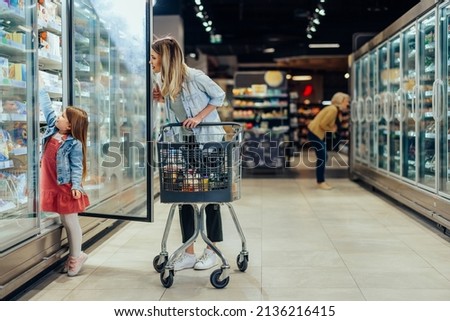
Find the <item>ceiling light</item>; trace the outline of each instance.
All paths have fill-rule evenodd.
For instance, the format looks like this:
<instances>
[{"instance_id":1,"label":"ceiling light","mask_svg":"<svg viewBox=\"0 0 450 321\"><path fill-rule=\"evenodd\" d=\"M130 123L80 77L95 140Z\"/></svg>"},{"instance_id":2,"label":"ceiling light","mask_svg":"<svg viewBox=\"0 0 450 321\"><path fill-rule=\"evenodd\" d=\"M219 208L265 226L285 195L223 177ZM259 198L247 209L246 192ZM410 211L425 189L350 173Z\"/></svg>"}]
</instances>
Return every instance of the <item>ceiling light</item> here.
<instances>
[{"instance_id":1,"label":"ceiling light","mask_svg":"<svg viewBox=\"0 0 450 321\"><path fill-rule=\"evenodd\" d=\"M313 23L319 25L320 23L319 19L317 18L319 17L314 17L312 21Z\"/></svg>"},{"instance_id":2,"label":"ceiling light","mask_svg":"<svg viewBox=\"0 0 450 321\"><path fill-rule=\"evenodd\" d=\"M201 5L201 0L195 0L195 2L197 5Z\"/></svg>"},{"instance_id":3,"label":"ceiling light","mask_svg":"<svg viewBox=\"0 0 450 321\"><path fill-rule=\"evenodd\" d=\"M325 14L325 10L321 4L318 4L317 8L315 10L316 13L322 16L325 16L326 12Z\"/></svg>"},{"instance_id":4,"label":"ceiling light","mask_svg":"<svg viewBox=\"0 0 450 321\"><path fill-rule=\"evenodd\" d=\"M275 48L266 48L262 51L265 53L271 53L275 52Z\"/></svg>"},{"instance_id":5,"label":"ceiling light","mask_svg":"<svg viewBox=\"0 0 450 321\"><path fill-rule=\"evenodd\" d=\"M319 43L315 44L309 44L309 48L338 48L341 46L337 43Z\"/></svg>"},{"instance_id":6,"label":"ceiling light","mask_svg":"<svg viewBox=\"0 0 450 321\"><path fill-rule=\"evenodd\" d=\"M316 32L317 30L313 24L312 26L310 26L309 30L313 32Z\"/></svg>"},{"instance_id":7,"label":"ceiling light","mask_svg":"<svg viewBox=\"0 0 450 321\"><path fill-rule=\"evenodd\" d=\"M312 39L312 34L308 33L307 36L308 39Z\"/></svg>"},{"instance_id":8,"label":"ceiling light","mask_svg":"<svg viewBox=\"0 0 450 321\"><path fill-rule=\"evenodd\" d=\"M312 79L312 76L308 75L297 75L292 77L292 80L297 81L308 81Z\"/></svg>"}]
</instances>

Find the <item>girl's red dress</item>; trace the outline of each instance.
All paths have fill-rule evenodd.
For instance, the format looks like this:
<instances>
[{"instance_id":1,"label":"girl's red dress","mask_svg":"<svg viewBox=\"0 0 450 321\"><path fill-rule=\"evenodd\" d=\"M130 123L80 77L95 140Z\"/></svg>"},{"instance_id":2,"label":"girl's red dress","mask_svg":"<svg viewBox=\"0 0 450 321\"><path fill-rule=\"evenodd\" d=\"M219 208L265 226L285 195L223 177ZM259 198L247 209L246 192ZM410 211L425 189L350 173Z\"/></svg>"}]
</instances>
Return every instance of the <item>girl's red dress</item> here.
<instances>
[{"instance_id":1,"label":"girl's red dress","mask_svg":"<svg viewBox=\"0 0 450 321\"><path fill-rule=\"evenodd\" d=\"M61 214L70 214L82 212L90 204L88 196L82 192L82 196L78 199L73 198L71 189L72 185L70 184L57 185L56 164L56 156L59 148L63 141L59 141L53 137L47 142L41 161L41 177L40 181L41 201L41 211L55 212Z\"/></svg>"}]
</instances>

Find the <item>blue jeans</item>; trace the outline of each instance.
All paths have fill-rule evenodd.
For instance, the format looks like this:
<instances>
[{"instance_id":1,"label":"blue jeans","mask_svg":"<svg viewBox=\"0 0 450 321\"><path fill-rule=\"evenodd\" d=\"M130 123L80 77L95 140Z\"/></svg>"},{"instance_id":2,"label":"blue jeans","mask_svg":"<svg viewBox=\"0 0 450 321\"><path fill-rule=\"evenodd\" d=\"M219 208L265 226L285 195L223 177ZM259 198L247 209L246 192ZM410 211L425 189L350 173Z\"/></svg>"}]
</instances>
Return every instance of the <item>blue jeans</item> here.
<instances>
[{"instance_id":1,"label":"blue jeans","mask_svg":"<svg viewBox=\"0 0 450 321\"><path fill-rule=\"evenodd\" d=\"M314 150L316 155L317 160L316 163L316 177L317 183L321 183L325 181L325 169L327 157L326 145L325 142L311 132L308 132L308 140L311 146Z\"/></svg>"}]
</instances>

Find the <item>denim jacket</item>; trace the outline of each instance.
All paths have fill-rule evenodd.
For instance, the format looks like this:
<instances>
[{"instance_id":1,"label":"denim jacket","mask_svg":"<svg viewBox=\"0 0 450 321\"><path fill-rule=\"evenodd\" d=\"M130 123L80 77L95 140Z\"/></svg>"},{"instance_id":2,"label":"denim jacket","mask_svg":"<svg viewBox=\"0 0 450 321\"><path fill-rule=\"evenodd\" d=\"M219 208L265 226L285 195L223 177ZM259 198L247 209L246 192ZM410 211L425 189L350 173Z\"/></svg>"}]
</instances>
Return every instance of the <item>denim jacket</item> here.
<instances>
[{"instance_id":1,"label":"denim jacket","mask_svg":"<svg viewBox=\"0 0 450 321\"><path fill-rule=\"evenodd\" d=\"M194 117L204 109L209 104L218 107L222 106L225 98L225 93L217 83L200 70L188 67L187 78L183 85L181 93L181 100L188 118ZM217 141L221 141L225 132L222 126L200 126L193 129L196 137L197 141L202 142ZM178 123L174 113L170 109L170 97L165 97L166 114L170 123ZM219 122L221 121L217 110L215 109L203 119L203 122ZM173 128L175 132L174 134L178 133L179 128Z\"/></svg>"},{"instance_id":2,"label":"denim jacket","mask_svg":"<svg viewBox=\"0 0 450 321\"><path fill-rule=\"evenodd\" d=\"M74 138L69 134L67 138L58 149L56 158L57 184L60 185L70 183L72 184L72 190L79 190L84 192L82 186L82 171L83 167L82 162L83 155L82 150L82 143L78 140ZM49 96L47 92L41 89L39 92L39 102L47 123L47 128L42 139L42 155L45 151L46 144L58 130L55 125L56 124L57 116L52 107L52 104Z\"/></svg>"}]
</instances>

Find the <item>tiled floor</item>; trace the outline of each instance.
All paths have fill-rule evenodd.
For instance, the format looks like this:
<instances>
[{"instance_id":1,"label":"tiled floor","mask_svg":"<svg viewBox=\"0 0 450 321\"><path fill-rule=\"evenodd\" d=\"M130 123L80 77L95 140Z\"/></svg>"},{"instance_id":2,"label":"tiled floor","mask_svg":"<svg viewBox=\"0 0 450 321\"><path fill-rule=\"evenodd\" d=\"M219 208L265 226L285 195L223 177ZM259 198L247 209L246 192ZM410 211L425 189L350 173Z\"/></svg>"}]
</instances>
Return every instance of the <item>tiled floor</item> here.
<instances>
[{"instance_id":1,"label":"tiled floor","mask_svg":"<svg viewBox=\"0 0 450 321\"><path fill-rule=\"evenodd\" d=\"M159 253L162 234L170 204L155 204L155 223L129 223L96 248L88 250L89 258L81 274L73 278L54 272L20 300L170 300L235 300L309 300L366 300L370 301L385 300L450 300L450 239L384 198L345 178L332 178L327 181L336 188L330 191L317 190L312 173L300 171L300 175L291 177L275 176L271 178L256 177L242 179L242 199L232 203L245 234L250 255L248 270L243 273L236 268L236 257L241 249L240 239L226 208L222 210L225 240L219 246L231 264L230 282L226 288L219 290L212 287L209 280L211 271L184 270L176 273L173 286L167 289L161 285L159 274L153 269L152 260ZM168 243L169 251L174 251L181 242L177 214ZM205 244L198 239L195 252L200 255Z\"/></svg>"}]
</instances>

